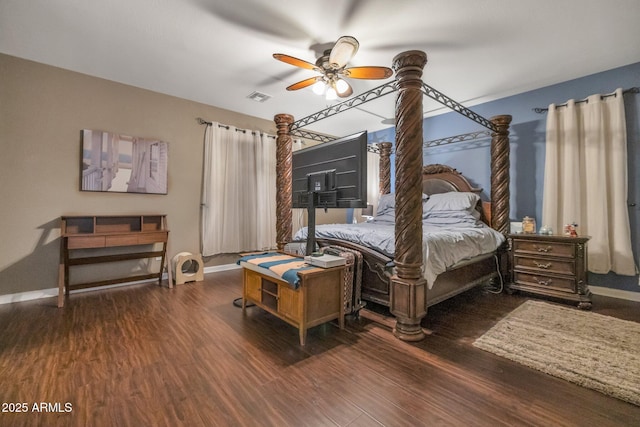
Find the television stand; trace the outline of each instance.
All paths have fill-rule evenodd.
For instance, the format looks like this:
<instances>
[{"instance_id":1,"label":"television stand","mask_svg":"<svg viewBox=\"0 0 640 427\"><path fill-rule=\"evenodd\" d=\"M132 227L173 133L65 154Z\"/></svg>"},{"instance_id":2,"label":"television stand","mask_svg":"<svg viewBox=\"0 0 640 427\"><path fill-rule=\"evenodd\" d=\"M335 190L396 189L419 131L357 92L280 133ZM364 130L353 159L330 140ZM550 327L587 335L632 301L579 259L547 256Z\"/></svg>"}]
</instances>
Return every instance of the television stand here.
<instances>
[{"instance_id":1,"label":"television stand","mask_svg":"<svg viewBox=\"0 0 640 427\"><path fill-rule=\"evenodd\" d=\"M333 208L337 206L336 199L337 194L335 190L326 190L324 191L311 191L306 194L307 202L307 220L308 226L307 241L305 255L310 257L315 251L315 244L316 208L324 208L326 213L327 208Z\"/></svg>"}]
</instances>

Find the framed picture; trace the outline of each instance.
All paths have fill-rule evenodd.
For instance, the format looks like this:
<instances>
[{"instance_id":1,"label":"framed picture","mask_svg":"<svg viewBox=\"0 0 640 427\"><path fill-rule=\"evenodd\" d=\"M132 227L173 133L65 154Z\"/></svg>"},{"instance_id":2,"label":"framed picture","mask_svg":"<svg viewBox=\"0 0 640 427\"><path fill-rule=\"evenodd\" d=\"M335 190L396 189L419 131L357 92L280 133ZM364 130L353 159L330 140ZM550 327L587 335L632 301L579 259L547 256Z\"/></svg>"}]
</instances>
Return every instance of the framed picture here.
<instances>
[{"instance_id":1,"label":"framed picture","mask_svg":"<svg viewBox=\"0 0 640 427\"><path fill-rule=\"evenodd\" d=\"M119 134L111 132L85 129L82 134L81 191L137 193L152 194L167 194L168 148L168 144L162 141Z\"/></svg>"}]
</instances>

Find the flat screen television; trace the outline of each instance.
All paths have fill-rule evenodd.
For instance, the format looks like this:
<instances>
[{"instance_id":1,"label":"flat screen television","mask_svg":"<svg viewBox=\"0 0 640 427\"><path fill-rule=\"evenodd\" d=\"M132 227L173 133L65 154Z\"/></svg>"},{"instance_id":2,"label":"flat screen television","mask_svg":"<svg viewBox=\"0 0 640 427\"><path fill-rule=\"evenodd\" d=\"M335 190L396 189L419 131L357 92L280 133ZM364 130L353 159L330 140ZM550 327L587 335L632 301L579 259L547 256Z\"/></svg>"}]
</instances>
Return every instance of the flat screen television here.
<instances>
[{"instance_id":1,"label":"flat screen television","mask_svg":"<svg viewBox=\"0 0 640 427\"><path fill-rule=\"evenodd\" d=\"M318 198L316 207L329 208L366 208L367 202L367 189L366 185L367 171L367 132L363 131L340 139L296 151L292 154L292 204L294 208L307 208L309 204L308 196L314 192Z\"/></svg>"},{"instance_id":2,"label":"flat screen television","mask_svg":"<svg viewBox=\"0 0 640 427\"><path fill-rule=\"evenodd\" d=\"M292 154L292 208L306 208L308 215L308 233L306 254L311 255L315 246L315 208L367 208L367 132L363 131L352 135L297 151Z\"/></svg>"}]
</instances>

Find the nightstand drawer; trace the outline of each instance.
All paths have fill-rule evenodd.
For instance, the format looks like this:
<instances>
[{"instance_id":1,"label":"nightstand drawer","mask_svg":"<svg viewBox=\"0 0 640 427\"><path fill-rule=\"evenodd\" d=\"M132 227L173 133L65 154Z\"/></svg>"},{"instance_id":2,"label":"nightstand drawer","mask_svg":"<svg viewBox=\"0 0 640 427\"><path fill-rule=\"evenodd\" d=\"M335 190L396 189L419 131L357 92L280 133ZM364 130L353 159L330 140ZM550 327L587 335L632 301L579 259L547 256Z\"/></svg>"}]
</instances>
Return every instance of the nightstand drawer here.
<instances>
[{"instance_id":1,"label":"nightstand drawer","mask_svg":"<svg viewBox=\"0 0 640 427\"><path fill-rule=\"evenodd\" d=\"M522 240L514 239L513 244L513 249L516 254L530 254L554 256L571 258L575 258L575 247L573 244L556 242L542 241Z\"/></svg>"},{"instance_id":2,"label":"nightstand drawer","mask_svg":"<svg viewBox=\"0 0 640 427\"><path fill-rule=\"evenodd\" d=\"M523 269L539 271L540 274L549 273L564 274L573 276L576 274L575 267L575 262L571 259L566 259L533 257L514 255L514 269Z\"/></svg>"},{"instance_id":3,"label":"nightstand drawer","mask_svg":"<svg viewBox=\"0 0 640 427\"><path fill-rule=\"evenodd\" d=\"M515 282L519 284L531 286L538 288L544 288L553 289L565 292L569 292L573 293L576 292L576 283L575 278L553 276L549 276L526 273L519 271L514 271L514 276Z\"/></svg>"}]
</instances>

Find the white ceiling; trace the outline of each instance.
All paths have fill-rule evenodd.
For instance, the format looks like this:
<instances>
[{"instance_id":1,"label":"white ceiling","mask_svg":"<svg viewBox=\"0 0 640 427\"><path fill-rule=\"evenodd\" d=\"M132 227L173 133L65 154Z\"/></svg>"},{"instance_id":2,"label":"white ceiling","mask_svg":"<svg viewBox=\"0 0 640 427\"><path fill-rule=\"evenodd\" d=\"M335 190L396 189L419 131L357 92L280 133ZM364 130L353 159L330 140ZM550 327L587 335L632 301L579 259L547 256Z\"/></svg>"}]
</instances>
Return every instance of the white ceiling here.
<instances>
[{"instance_id":1,"label":"white ceiling","mask_svg":"<svg viewBox=\"0 0 640 427\"><path fill-rule=\"evenodd\" d=\"M314 63L317 55L311 46L333 42L341 35L352 35L360 41L360 49L350 66L374 65L391 66L394 55L411 48L425 51L429 59L422 78L431 86L467 106L507 96L640 61L640 0L538 0L524 1L502 0L98 0L0 0L0 52L7 54L271 120L276 113L290 113L298 120L326 107L328 102L306 89L288 93L284 87L315 74L272 59L272 53L285 53ZM393 116L393 95L388 95L334 118L321 121L308 128L339 136L365 129L372 131L387 127L380 119ZM379 85L384 81L351 81L356 95ZM273 97L263 104L246 97L255 90ZM425 115L442 107L429 99L425 106Z\"/></svg>"}]
</instances>

